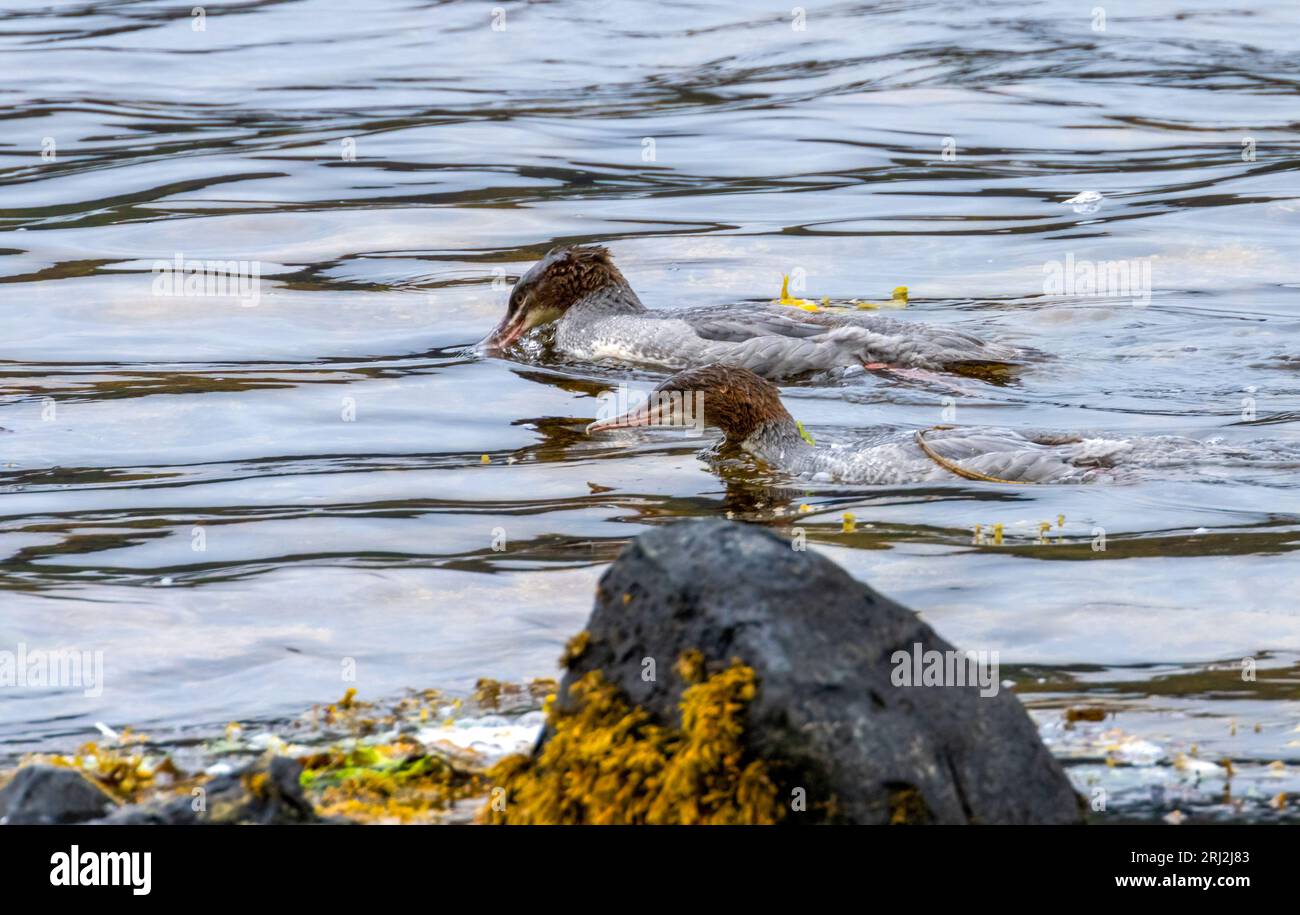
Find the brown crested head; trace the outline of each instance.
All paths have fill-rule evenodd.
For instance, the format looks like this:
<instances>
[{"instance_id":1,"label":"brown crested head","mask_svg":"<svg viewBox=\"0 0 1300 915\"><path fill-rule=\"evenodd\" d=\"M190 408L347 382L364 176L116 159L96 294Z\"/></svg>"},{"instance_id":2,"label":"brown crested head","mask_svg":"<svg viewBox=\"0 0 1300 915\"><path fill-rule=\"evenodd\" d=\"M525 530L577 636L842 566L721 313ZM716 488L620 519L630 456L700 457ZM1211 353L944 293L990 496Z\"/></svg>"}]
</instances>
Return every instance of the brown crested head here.
<instances>
[{"instance_id":1,"label":"brown crested head","mask_svg":"<svg viewBox=\"0 0 1300 915\"><path fill-rule=\"evenodd\" d=\"M729 441L744 441L763 425L792 419L780 400L778 386L747 369L717 363L676 373L656 389L661 392L702 392L705 423L719 427Z\"/></svg>"},{"instance_id":2,"label":"brown crested head","mask_svg":"<svg viewBox=\"0 0 1300 915\"><path fill-rule=\"evenodd\" d=\"M746 369L719 363L681 371L660 384L646 403L622 415L590 424L587 431L592 432L624 426L657 425L682 425L682 418L673 414L679 409L703 410L703 423L721 428L728 442L743 442L765 425L794 422L780 401L778 386Z\"/></svg>"},{"instance_id":3,"label":"brown crested head","mask_svg":"<svg viewBox=\"0 0 1300 915\"><path fill-rule=\"evenodd\" d=\"M486 342L489 348L503 349L533 328L559 319L570 307L584 298L607 287L627 287L627 282L614 264L608 249L602 246L560 246L552 249L517 281L511 292L506 315Z\"/></svg>"}]
</instances>

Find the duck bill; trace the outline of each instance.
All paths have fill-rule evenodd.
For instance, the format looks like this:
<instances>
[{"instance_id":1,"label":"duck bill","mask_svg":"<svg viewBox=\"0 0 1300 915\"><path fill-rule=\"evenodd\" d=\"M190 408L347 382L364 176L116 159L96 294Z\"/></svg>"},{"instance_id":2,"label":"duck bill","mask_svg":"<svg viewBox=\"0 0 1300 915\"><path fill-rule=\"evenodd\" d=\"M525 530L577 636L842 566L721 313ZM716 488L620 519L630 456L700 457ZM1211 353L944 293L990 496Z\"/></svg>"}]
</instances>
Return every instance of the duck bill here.
<instances>
[{"instance_id":1,"label":"duck bill","mask_svg":"<svg viewBox=\"0 0 1300 915\"><path fill-rule=\"evenodd\" d=\"M483 348L490 352L499 352L505 350L522 336L528 329L528 325L523 314L518 314L513 321L507 315L482 343Z\"/></svg>"},{"instance_id":2,"label":"duck bill","mask_svg":"<svg viewBox=\"0 0 1300 915\"><path fill-rule=\"evenodd\" d=\"M595 421L586 427L586 434L591 434L618 428L658 425L660 418L660 408L657 404L642 404L620 415L607 419Z\"/></svg>"}]
</instances>

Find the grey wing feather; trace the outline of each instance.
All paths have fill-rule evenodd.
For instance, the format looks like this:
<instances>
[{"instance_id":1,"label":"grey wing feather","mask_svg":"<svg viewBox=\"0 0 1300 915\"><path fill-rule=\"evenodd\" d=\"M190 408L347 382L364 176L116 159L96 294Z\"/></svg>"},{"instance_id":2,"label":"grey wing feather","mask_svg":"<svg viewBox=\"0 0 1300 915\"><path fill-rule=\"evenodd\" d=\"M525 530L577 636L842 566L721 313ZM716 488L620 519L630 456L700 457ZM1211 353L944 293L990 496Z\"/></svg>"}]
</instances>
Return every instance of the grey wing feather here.
<instances>
[{"instance_id":1,"label":"grey wing feather","mask_svg":"<svg viewBox=\"0 0 1300 915\"><path fill-rule=\"evenodd\" d=\"M797 317L767 310L746 307L708 306L707 307L673 310L670 315L688 323L702 339L724 342L739 342L761 336L804 338L825 334L829 329L826 325L801 320Z\"/></svg>"},{"instance_id":2,"label":"grey wing feather","mask_svg":"<svg viewBox=\"0 0 1300 915\"><path fill-rule=\"evenodd\" d=\"M882 315L797 311L787 306L712 306L671 311L671 315L689 324L701 339L723 343L746 343L761 338L792 339L816 342L834 337L837 346L857 351L862 360L921 367L933 367L962 362L991 362L1012 363L1020 354L1014 348L989 342L959 329L900 320ZM850 328L861 334L855 346ZM769 360L757 359L765 367Z\"/></svg>"}]
</instances>

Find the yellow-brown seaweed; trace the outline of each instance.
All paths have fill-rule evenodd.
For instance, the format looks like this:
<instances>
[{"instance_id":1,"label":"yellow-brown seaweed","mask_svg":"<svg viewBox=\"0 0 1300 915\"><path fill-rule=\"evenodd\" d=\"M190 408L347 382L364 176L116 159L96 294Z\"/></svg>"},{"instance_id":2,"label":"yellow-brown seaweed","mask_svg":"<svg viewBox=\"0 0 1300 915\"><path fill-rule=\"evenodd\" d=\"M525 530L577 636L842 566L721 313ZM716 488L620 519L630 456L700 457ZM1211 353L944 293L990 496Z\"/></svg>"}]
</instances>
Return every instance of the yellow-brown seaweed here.
<instances>
[{"instance_id":1,"label":"yellow-brown seaweed","mask_svg":"<svg viewBox=\"0 0 1300 915\"><path fill-rule=\"evenodd\" d=\"M678 660L679 675L700 679L685 690L680 705L681 727L657 725L645 710L629 705L623 693L598 671L590 671L570 687L575 708L563 711L552 705L547 718L553 733L536 758L517 754L502 759L488 772L484 781L493 786L488 803L480 810L479 821L496 824L771 824L781 819L784 811L764 761L750 758L744 744L744 712L757 693L756 675L751 667L737 663L704 679L703 656L689 651Z\"/></svg>"}]
</instances>

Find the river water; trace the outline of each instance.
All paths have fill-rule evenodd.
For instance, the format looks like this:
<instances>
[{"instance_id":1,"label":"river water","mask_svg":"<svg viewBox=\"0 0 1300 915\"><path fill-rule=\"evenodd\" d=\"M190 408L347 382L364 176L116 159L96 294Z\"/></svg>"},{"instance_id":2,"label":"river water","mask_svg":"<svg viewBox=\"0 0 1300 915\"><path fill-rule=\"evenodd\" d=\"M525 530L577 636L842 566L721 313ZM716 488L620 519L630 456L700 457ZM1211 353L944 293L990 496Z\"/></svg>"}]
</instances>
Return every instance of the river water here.
<instances>
[{"instance_id":1,"label":"river water","mask_svg":"<svg viewBox=\"0 0 1300 915\"><path fill-rule=\"evenodd\" d=\"M1299 480L1295 474L1169 474L1122 485L1010 487L974 482L889 486L793 485L770 467L716 468L696 456L714 437L662 431L589 438L581 431L610 385L653 386L655 375L539 359L526 364L466 352L500 319L512 280L554 244L602 241L651 308L773 300L785 275L810 299L887 301L896 285L911 290L900 319L952 324L1042 353L1012 382L944 384L878 372L782 389L786 405L815 437L940 423L1296 442L1300 405L1300 13L1293 0L1230 5L1186 0L1107 4L882 2L751 8L704 2L511 3L266 0L203 9L160 3L8 3L0 18L0 649L102 651L105 689L11 687L0 707L3 752L77 745L102 721L174 740L237 720L272 722L352 686L376 698L416 686L463 690L479 677L553 676L561 645L586 619L596 578L631 536L674 519L726 515L806 534L810 545L922 615L955 645L999 653L1003 670L1085 792L1107 789L1111 813L1154 818L1178 810L1256 819L1296 813L1277 793L1300 786ZM215 296L167 282L176 260L235 261L246 288ZM1052 284L1053 277L1105 262L1132 266L1131 287ZM1064 726L1063 708L1103 705L1108 719Z\"/></svg>"}]
</instances>

